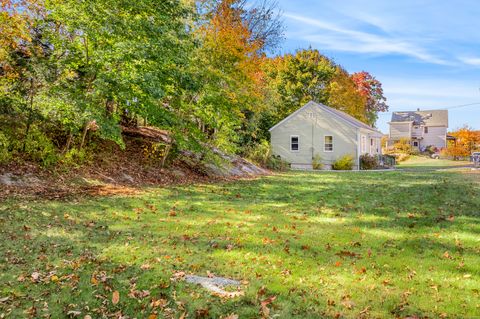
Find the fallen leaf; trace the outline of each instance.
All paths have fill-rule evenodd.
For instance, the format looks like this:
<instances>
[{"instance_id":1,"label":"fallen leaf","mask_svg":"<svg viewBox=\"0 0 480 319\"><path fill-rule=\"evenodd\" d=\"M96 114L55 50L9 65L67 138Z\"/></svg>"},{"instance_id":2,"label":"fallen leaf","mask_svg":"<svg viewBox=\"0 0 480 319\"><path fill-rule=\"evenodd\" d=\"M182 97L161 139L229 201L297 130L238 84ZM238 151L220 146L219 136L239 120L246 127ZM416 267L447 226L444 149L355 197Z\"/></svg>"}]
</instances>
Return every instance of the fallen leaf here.
<instances>
[{"instance_id":1,"label":"fallen leaf","mask_svg":"<svg viewBox=\"0 0 480 319\"><path fill-rule=\"evenodd\" d=\"M147 270L151 269L151 265L147 263L148 264L142 264L140 268L143 270Z\"/></svg>"},{"instance_id":2,"label":"fallen leaf","mask_svg":"<svg viewBox=\"0 0 480 319\"><path fill-rule=\"evenodd\" d=\"M264 318L268 318L270 313L270 309L268 307L276 298L276 296L272 296L267 298L262 301L261 302L261 313Z\"/></svg>"},{"instance_id":3,"label":"fallen leaf","mask_svg":"<svg viewBox=\"0 0 480 319\"><path fill-rule=\"evenodd\" d=\"M34 272L31 274L31 278L33 282L38 282L38 281L40 277L40 273L36 272Z\"/></svg>"},{"instance_id":4,"label":"fallen leaf","mask_svg":"<svg viewBox=\"0 0 480 319\"><path fill-rule=\"evenodd\" d=\"M114 291L112 294L112 302L114 305L118 304L120 296L118 291Z\"/></svg>"}]
</instances>

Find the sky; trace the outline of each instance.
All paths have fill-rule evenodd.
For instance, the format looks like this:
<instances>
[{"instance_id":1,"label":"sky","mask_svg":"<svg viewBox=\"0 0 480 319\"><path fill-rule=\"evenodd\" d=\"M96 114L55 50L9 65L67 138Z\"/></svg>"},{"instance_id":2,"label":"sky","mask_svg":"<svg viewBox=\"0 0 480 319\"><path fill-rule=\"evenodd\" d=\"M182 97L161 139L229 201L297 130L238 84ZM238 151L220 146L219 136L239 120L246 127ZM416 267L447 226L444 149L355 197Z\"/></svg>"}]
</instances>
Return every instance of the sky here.
<instances>
[{"instance_id":1,"label":"sky","mask_svg":"<svg viewBox=\"0 0 480 319\"><path fill-rule=\"evenodd\" d=\"M293 53L298 49L311 47L317 49L351 72L367 71L382 82L385 96L390 109L388 113L381 113L376 126L386 134L392 111L424 110L449 108L450 131L466 124L480 130L480 0L404 0L400 1L366 0L361 1L349 0L278 0L286 30L285 40L279 53ZM473 103L479 104L463 107L453 107Z\"/></svg>"}]
</instances>

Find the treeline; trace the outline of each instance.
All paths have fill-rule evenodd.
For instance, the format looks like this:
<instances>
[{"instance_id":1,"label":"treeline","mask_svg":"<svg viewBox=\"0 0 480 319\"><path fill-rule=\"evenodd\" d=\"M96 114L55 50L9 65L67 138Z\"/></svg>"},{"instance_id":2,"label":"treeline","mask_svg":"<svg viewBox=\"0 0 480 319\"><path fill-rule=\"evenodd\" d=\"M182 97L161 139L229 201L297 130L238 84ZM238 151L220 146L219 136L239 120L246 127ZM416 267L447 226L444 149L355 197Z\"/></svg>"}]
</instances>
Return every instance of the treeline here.
<instances>
[{"instance_id":1,"label":"treeline","mask_svg":"<svg viewBox=\"0 0 480 319\"><path fill-rule=\"evenodd\" d=\"M281 45L284 29L276 4L268 0L259 0L253 4L244 0L140 0L136 1L104 0L4 0L0 2L0 161L7 161L16 156L53 164L60 158L89 151L88 139L110 140L123 147L121 126L150 125L170 131L179 149L201 150L206 143L229 152L245 155L268 141L268 128L308 101L314 100L344 111L369 124L375 124L378 112L388 110L380 83L367 72L351 74L315 49L306 49L281 56L271 56Z\"/></svg>"}]
</instances>

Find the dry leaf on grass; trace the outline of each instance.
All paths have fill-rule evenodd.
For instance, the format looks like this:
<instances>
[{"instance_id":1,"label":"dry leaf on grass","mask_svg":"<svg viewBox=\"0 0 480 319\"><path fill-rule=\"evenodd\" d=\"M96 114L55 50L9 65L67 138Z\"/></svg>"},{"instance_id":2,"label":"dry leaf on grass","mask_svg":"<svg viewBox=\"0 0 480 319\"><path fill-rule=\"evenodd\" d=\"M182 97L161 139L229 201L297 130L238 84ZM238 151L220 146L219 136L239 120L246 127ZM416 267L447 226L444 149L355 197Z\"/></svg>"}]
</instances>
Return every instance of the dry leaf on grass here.
<instances>
[{"instance_id":1,"label":"dry leaf on grass","mask_svg":"<svg viewBox=\"0 0 480 319\"><path fill-rule=\"evenodd\" d=\"M120 296L118 291L114 291L112 294L112 302L114 305L118 304Z\"/></svg>"}]
</instances>

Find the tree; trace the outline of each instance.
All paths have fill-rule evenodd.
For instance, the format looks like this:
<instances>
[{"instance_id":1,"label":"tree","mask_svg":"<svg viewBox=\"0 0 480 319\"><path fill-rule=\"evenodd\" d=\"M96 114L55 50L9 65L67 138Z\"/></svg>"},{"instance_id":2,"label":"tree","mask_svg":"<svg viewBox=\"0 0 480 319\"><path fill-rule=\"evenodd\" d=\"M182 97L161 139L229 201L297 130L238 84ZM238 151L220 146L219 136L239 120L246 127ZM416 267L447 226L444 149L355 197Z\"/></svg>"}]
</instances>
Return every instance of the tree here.
<instances>
[{"instance_id":1,"label":"tree","mask_svg":"<svg viewBox=\"0 0 480 319\"><path fill-rule=\"evenodd\" d=\"M192 96L186 99L193 102L189 105L190 113L198 124L199 129L215 146L232 151L237 149L237 142L243 144L249 135L254 131L251 124L255 127L255 115L264 110L264 76L259 67L264 59L263 52L267 45L273 45L277 33L271 30L277 27L270 25L268 18L260 25L258 14L263 15L264 7L257 8L253 7L247 8L245 1L238 0L213 1L207 11L203 13L204 21L195 31L199 45L194 54L193 65L193 72L200 81L201 85L197 92L187 92Z\"/></svg>"},{"instance_id":2,"label":"tree","mask_svg":"<svg viewBox=\"0 0 480 319\"><path fill-rule=\"evenodd\" d=\"M362 96L366 98L366 102L365 106L366 116L367 123L373 126L378 118L378 113L388 111L389 107L386 103L386 99L383 93L382 83L379 81L369 73L365 71L352 74L352 78L356 85L358 91Z\"/></svg>"},{"instance_id":3,"label":"tree","mask_svg":"<svg viewBox=\"0 0 480 319\"><path fill-rule=\"evenodd\" d=\"M267 78L267 82L270 88L275 94L272 98L272 102L275 106L275 113L272 119L275 122L284 118L304 104L311 100L324 103L328 102L328 93L327 88L330 82L335 75L336 71L336 67L332 61L321 54L318 50L312 49L300 50L293 54L282 55L266 61L264 68Z\"/></svg>"},{"instance_id":4,"label":"tree","mask_svg":"<svg viewBox=\"0 0 480 319\"><path fill-rule=\"evenodd\" d=\"M472 128L467 125L463 126L455 131L448 133L453 136L457 139L447 147L447 152L450 156L459 157L466 157L470 156L472 152L476 150L480 141L480 137L477 131L473 130Z\"/></svg>"},{"instance_id":5,"label":"tree","mask_svg":"<svg viewBox=\"0 0 480 319\"><path fill-rule=\"evenodd\" d=\"M339 66L337 66L333 77L327 88L328 95L327 104L331 107L338 109L356 118L361 121L366 122L367 120L365 107L367 98L359 93L355 83L352 78L348 73L348 72Z\"/></svg>"}]
</instances>

